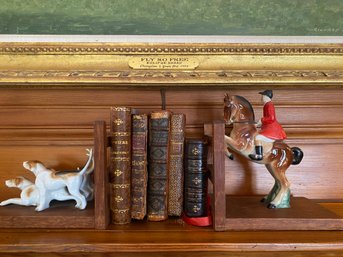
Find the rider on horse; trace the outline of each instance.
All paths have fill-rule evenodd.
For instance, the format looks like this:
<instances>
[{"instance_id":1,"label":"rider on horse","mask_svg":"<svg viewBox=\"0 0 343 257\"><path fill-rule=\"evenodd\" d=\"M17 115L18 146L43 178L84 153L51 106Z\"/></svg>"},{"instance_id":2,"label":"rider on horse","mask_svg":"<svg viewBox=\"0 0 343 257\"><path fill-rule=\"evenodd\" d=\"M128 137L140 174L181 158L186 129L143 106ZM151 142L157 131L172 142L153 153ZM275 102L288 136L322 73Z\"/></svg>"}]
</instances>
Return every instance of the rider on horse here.
<instances>
[{"instance_id":1,"label":"rider on horse","mask_svg":"<svg viewBox=\"0 0 343 257\"><path fill-rule=\"evenodd\" d=\"M271 100L273 96L273 90L267 90L258 93L262 95L262 100L264 104L263 111L263 116L257 126L261 125L261 129L259 133L255 138L255 154L250 154L249 156L252 160L259 161L263 160L263 152L262 141L269 143L275 143L273 141L286 139L286 133L276 119L275 110L274 106Z\"/></svg>"}]
</instances>

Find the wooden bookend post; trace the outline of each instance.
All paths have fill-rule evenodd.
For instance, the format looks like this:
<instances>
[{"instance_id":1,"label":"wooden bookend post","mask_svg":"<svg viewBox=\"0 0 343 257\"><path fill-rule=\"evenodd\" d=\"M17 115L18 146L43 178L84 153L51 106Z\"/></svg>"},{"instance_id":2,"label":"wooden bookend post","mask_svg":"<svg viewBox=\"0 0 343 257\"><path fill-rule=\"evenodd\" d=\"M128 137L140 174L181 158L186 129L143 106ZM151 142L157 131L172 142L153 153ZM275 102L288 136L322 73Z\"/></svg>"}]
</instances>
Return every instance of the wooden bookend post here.
<instances>
[{"instance_id":1,"label":"wooden bookend post","mask_svg":"<svg viewBox=\"0 0 343 257\"><path fill-rule=\"evenodd\" d=\"M107 150L108 142L106 132L106 125L105 121L96 121L94 127L94 157L95 161L94 184L94 193L95 223L95 229L107 229L109 222L109 203L108 192L109 194L108 185L107 154Z\"/></svg>"},{"instance_id":2,"label":"wooden bookend post","mask_svg":"<svg viewBox=\"0 0 343 257\"><path fill-rule=\"evenodd\" d=\"M225 183L225 162L224 141L225 125L223 121L215 121L213 124L212 144L213 158L213 193L214 197L213 202L213 223L215 231L225 231L226 213L226 206Z\"/></svg>"},{"instance_id":3,"label":"wooden bookend post","mask_svg":"<svg viewBox=\"0 0 343 257\"><path fill-rule=\"evenodd\" d=\"M225 184L225 162L224 141L225 125L223 121L217 121L212 123L204 124L204 134L209 137L210 142L208 156L208 164L210 172L210 180L212 181L213 187L212 212L213 218L213 226L216 231L225 231L226 215L226 207Z\"/></svg>"}]
</instances>

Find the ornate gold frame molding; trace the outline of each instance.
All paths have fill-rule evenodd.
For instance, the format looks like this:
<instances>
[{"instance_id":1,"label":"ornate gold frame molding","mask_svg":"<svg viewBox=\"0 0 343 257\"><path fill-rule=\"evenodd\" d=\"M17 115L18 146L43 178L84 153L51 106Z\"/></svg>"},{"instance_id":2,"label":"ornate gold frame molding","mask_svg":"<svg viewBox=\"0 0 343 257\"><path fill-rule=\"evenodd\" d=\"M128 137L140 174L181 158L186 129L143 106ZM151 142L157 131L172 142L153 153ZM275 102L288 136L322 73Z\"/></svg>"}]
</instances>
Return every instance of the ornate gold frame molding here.
<instances>
[{"instance_id":1,"label":"ornate gold frame molding","mask_svg":"<svg viewBox=\"0 0 343 257\"><path fill-rule=\"evenodd\" d=\"M169 44L157 44L159 43L152 44L136 43L138 44L126 43L121 43L117 44L109 43L2 43L0 46L0 54L10 54L8 53L22 54L86 54L84 55L93 54L97 55L102 54L146 54L150 53L159 54L182 54L241 54L274 54L278 55L283 54L287 55L292 54L343 54L343 45L337 44L327 44L323 45L319 44L297 44L293 45L277 44L203 44L199 43L195 44L177 44L173 43Z\"/></svg>"},{"instance_id":2,"label":"ornate gold frame molding","mask_svg":"<svg viewBox=\"0 0 343 257\"><path fill-rule=\"evenodd\" d=\"M198 43L194 44L154 43L59 43L0 43L0 87L18 87L22 88L31 87L41 88L70 87L102 87L106 88L111 87L132 86L136 87L173 86L247 86L269 84L284 86L343 86L343 44L208 44Z\"/></svg>"}]
</instances>

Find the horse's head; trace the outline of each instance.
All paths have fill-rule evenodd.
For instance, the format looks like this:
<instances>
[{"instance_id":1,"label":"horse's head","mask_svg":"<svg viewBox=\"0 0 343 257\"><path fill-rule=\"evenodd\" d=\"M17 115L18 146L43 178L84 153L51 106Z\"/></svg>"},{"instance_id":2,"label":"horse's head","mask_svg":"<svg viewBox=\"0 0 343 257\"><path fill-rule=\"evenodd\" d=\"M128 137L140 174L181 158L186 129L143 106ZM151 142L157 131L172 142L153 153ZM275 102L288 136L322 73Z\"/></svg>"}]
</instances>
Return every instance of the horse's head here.
<instances>
[{"instance_id":1,"label":"horse's head","mask_svg":"<svg viewBox=\"0 0 343 257\"><path fill-rule=\"evenodd\" d=\"M231 124L233 122L231 116L232 116L232 112L234 103L232 98L233 97L228 94L225 94L224 101L224 120L226 124Z\"/></svg>"},{"instance_id":2,"label":"horse's head","mask_svg":"<svg viewBox=\"0 0 343 257\"><path fill-rule=\"evenodd\" d=\"M254 122L255 118L253 109L250 103L244 98L240 96L235 95L231 96L229 94L225 94L224 101L224 119L226 124L231 124L235 122Z\"/></svg>"}]
</instances>

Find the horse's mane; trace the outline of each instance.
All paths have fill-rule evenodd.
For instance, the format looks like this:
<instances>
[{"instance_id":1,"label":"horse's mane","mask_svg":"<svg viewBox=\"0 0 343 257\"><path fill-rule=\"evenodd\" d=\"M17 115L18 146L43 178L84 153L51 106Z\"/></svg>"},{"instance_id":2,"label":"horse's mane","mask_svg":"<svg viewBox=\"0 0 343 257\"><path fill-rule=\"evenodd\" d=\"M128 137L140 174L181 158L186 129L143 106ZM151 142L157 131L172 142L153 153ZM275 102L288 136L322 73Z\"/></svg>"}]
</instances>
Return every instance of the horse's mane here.
<instances>
[{"instance_id":1,"label":"horse's mane","mask_svg":"<svg viewBox=\"0 0 343 257\"><path fill-rule=\"evenodd\" d=\"M237 95L234 96L239 99L244 106L251 110L253 117L253 121L255 121L255 116L253 108L251 104L248 100L241 96Z\"/></svg>"}]
</instances>

